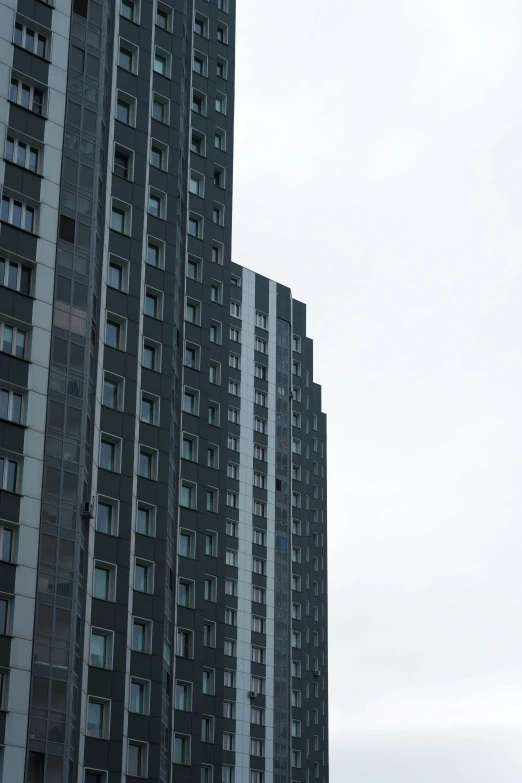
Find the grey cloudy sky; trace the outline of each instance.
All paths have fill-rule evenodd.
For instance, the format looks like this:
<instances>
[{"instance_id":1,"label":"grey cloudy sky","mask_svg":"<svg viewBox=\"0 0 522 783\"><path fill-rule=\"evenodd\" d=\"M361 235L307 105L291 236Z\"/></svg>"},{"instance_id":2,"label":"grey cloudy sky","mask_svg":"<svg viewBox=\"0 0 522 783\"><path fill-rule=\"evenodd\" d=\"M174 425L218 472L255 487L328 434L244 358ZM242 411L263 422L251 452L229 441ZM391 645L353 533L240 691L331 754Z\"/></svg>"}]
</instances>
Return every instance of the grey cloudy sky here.
<instances>
[{"instance_id":1,"label":"grey cloudy sky","mask_svg":"<svg viewBox=\"0 0 522 783\"><path fill-rule=\"evenodd\" d=\"M329 417L331 783L519 783L522 779L522 697L521 352L522 16L521 0L238 0L234 260L292 286L294 296L308 303L308 329L315 342L315 372Z\"/></svg>"}]
</instances>

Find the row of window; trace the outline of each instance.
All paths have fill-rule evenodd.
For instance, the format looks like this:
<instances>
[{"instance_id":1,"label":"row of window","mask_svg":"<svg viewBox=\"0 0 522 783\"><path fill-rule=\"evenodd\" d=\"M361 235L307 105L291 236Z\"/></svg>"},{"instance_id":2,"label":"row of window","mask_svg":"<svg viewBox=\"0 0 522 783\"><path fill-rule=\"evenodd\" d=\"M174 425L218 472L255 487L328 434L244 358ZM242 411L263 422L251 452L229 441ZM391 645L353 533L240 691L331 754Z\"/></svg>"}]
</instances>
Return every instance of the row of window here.
<instances>
[{"instance_id":1,"label":"row of window","mask_svg":"<svg viewBox=\"0 0 522 783\"><path fill-rule=\"evenodd\" d=\"M155 25L166 32L173 32L173 17L174 13L173 8L158 1L155 11ZM120 10L121 16L130 21L136 24L140 24L140 13L141 9L139 0L122 0ZM198 12L195 17L194 22L194 32L199 35L208 38L209 36L209 22L208 17ZM228 28L224 23L220 22L217 29L216 40L222 43L227 43L228 39ZM218 9L226 13L228 12L228 0L217 0Z\"/></svg>"},{"instance_id":2,"label":"row of window","mask_svg":"<svg viewBox=\"0 0 522 783\"><path fill-rule=\"evenodd\" d=\"M147 777L148 755L148 744L128 739L127 774L134 777ZM191 758L190 735L174 734L173 760L175 764L191 765ZM106 772L86 770L84 779L85 783L107 783ZM200 772L200 783L214 783L214 769L212 765L198 765ZM235 783L235 767L227 765L221 767L221 783ZM265 771L250 770L249 783L265 783ZM228 738L230 735L225 734L223 740L223 749L228 750L234 750L236 744ZM301 760L300 751L293 751L300 755L292 756L292 768L301 768ZM313 766L313 778L320 778L320 765L316 761ZM252 751L250 755L265 755ZM252 740L253 743L262 743L262 740ZM258 745L252 745L252 749L257 750Z\"/></svg>"},{"instance_id":3,"label":"row of window","mask_svg":"<svg viewBox=\"0 0 522 783\"><path fill-rule=\"evenodd\" d=\"M103 433L100 438L99 461L100 468L117 473L121 472L122 442L121 438L112 435L107 433ZM145 478L153 480L157 480L159 455L157 450L146 446L140 446L138 464L138 475ZM145 399L145 403L153 405L154 401Z\"/></svg>"},{"instance_id":4,"label":"row of window","mask_svg":"<svg viewBox=\"0 0 522 783\"><path fill-rule=\"evenodd\" d=\"M192 580L180 577L178 581L178 605L192 609L196 606L195 596L196 590L196 583ZM204 598L208 601L217 602L217 577L207 576L204 581ZM266 604L266 589L252 584L252 601L264 605ZM235 626L237 625L237 611L232 608L225 608L225 624ZM226 578L225 583L225 595L237 596L237 580ZM259 633L265 633L265 622L263 617L253 617L253 630ZM254 558L253 573L266 574L266 561ZM226 563L237 567L237 552L228 549ZM229 559L229 554L234 556Z\"/></svg>"},{"instance_id":5,"label":"row of window","mask_svg":"<svg viewBox=\"0 0 522 783\"><path fill-rule=\"evenodd\" d=\"M179 535L178 554L181 556L194 559L196 556L196 532L181 527ZM205 555L213 557L217 557L217 533L208 530L205 534ZM252 543L262 546L266 546L267 536L266 531L256 528L252 528ZM238 523L231 520L226 520L226 535L237 538Z\"/></svg>"}]
</instances>

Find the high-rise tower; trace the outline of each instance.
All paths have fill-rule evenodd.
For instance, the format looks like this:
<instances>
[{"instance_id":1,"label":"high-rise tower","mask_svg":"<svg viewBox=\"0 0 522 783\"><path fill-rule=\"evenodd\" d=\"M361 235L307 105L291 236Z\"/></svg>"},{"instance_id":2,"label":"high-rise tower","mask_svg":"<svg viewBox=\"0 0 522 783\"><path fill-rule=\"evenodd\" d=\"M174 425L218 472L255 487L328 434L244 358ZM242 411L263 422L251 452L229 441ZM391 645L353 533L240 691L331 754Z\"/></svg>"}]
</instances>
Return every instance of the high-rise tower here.
<instances>
[{"instance_id":1,"label":"high-rise tower","mask_svg":"<svg viewBox=\"0 0 522 783\"><path fill-rule=\"evenodd\" d=\"M305 306L292 299L290 290L231 262L232 172L235 50L235 0L72 0L2 0L0 34L1 221L0 248L0 779L4 783L116 783L134 779L204 783L280 783L328 781L326 514L326 425L319 386L313 383L312 341L306 336Z\"/></svg>"}]
</instances>

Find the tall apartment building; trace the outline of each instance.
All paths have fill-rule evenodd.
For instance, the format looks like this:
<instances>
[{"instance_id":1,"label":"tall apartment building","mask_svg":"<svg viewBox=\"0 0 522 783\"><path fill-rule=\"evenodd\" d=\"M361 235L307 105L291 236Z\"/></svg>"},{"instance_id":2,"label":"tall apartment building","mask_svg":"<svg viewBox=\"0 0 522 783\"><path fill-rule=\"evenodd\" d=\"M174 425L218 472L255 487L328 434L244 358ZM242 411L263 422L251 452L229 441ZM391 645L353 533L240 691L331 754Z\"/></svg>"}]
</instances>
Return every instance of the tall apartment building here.
<instances>
[{"instance_id":1,"label":"tall apartment building","mask_svg":"<svg viewBox=\"0 0 522 783\"><path fill-rule=\"evenodd\" d=\"M326 424L319 386L313 382L313 344L306 334L306 308L286 288L231 262L231 232L236 0L32 0L3 0L0 9L0 527L0 782L5 783L118 783L136 778L156 783L307 783L328 780L326 517Z\"/></svg>"}]
</instances>

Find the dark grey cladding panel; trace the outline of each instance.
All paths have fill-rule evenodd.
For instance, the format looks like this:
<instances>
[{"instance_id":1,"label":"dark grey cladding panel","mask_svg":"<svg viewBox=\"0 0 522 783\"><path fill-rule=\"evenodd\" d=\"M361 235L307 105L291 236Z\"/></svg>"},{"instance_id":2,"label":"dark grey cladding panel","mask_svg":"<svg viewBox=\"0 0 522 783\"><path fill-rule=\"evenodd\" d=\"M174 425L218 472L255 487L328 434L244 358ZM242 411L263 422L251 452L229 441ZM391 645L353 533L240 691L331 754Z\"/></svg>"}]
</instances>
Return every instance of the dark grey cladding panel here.
<instances>
[{"instance_id":1,"label":"dark grey cladding panel","mask_svg":"<svg viewBox=\"0 0 522 783\"><path fill-rule=\"evenodd\" d=\"M0 636L0 667L8 668L10 664L11 638L6 636Z\"/></svg>"},{"instance_id":2,"label":"dark grey cladding panel","mask_svg":"<svg viewBox=\"0 0 522 783\"><path fill-rule=\"evenodd\" d=\"M269 307L269 289L270 283L269 279L261 275L256 274L255 279L255 307L265 313L268 313Z\"/></svg>"},{"instance_id":3,"label":"dark grey cladding panel","mask_svg":"<svg viewBox=\"0 0 522 783\"><path fill-rule=\"evenodd\" d=\"M109 769L110 761L109 748L113 744L104 740L87 737L85 738L84 757L85 767L97 769ZM121 745L120 747L120 765L121 763Z\"/></svg>"},{"instance_id":4,"label":"dark grey cladding panel","mask_svg":"<svg viewBox=\"0 0 522 783\"><path fill-rule=\"evenodd\" d=\"M1 316L7 316L29 325L32 323L33 301L30 297L0 285L0 312Z\"/></svg>"},{"instance_id":5,"label":"dark grey cladding panel","mask_svg":"<svg viewBox=\"0 0 522 783\"><path fill-rule=\"evenodd\" d=\"M2 592L11 594L15 593L16 566L10 563L0 562L0 584ZM4 443L1 431L0 433L0 442Z\"/></svg>"},{"instance_id":6,"label":"dark grey cladding panel","mask_svg":"<svg viewBox=\"0 0 522 783\"><path fill-rule=\"evenodd\" d=\"M289 288L280 284L277 284L277 317L291 322L292 316L292 305L291 292Z\"/></svg>"},{"instance_id":7,"label":"dark grey cladding panel","mask_svg":"<svg viewBox=\"0 0 522 783\"><path fill-rule=\"evenodd\" d=\"M299 301L294 299L292 305L293 303L293 322L294 332L303 336L307 335L306 334L306 305Z\"/></svg>"},{"instance_id":8,"label":"dark grey cladding panel","mask_svg":"<svg viewBox=\"0 0 522 783\"><path fill-rule=\"evenodd\" d=\"M0 490L0 519L11 521L16 523L19 521L20 507L20 496L15 494Z\"/></svg>"},{"instance_id":9,"label":"dark grey cladding panel","mask_svg":"<svg viewBox=\"0 0 522 783\"><path fill-rule=\"evenodd\" d=\"M40 187L42 179L41 177L19 166L13 164L7 161L5 165L4 186L13 190L21 194L37 201L40 199Z\"/></svg>"},{"instance_id":10,"label":"dark grey cladding panel","mask_svg":"<svg viewBox=\"0 0 522 783\"><path fill-rule=\"evenodd\" d=\"M43 85L48 83L49 64L41 58L25 50L15 46L13 49L13 70L22 76L26 75Z\"/></svg>"},{"instance_id":11,"label":"dark grey cladding panel","mask_svg":"<svg viewBox=\"0 0 522 783\"><path fill-rule=\"evenodd\" d=\"M9 111L9 125L11 129L20 131L30 136L43 143L44 139L45 124L46 120L42 117L34 113L15 104L11 103Z\"/></svg>"},{"instance_id":12,"label":"dark grey cladding panel","mask_svg":"<svg viewBox=\"0 0 522 783\"><path fill-rule=\"evenodd\" d=\"M36 260L37 237L13 226L3 223L0 226L0 251L3 249L34 261Z\"/></svg>"},{"instance_id":13,"label":"dark grey cladding panel","mask_svg":"<svg viewBox=\"0 0 522 783\"><path fill-rule=\"evenodd\" d=\"M18 0L17 7L17 12L31 20L32 20L50 29L52 22L52 7L38 0Z\"/></svg>"},{"instance_id":14,"label":"dark grey cladding panel","mask_svg":"<svg viewBox=\"0 0 522 783\"><path fill-rule=\"evenodd\" d=\"M4 448L7 448L8 450L18 454L23 454L25 427L0 420L0 442Z\"/></svg>"}]
</instances>

